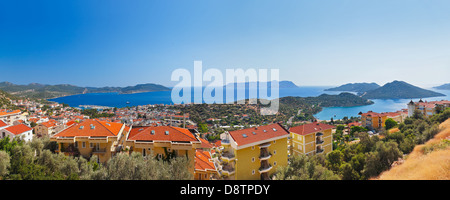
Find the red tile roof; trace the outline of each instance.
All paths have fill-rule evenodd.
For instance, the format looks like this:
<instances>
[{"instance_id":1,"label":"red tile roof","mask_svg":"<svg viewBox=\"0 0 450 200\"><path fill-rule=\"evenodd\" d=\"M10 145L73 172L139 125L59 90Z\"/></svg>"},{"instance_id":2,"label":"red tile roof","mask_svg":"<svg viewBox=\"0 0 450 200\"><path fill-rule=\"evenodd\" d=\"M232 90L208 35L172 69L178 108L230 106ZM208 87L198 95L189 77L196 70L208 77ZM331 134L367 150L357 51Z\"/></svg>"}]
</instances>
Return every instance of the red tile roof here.
<instances>
[{"instance_id":1,"label":"red tile roof","mask_svg":"<svg viewBox=\"0 0 450 200\"><path fill-rule=\"evenodd\" d=\"M6 123L1 120L0 121L0 127L3 127L8 126Z\"/></svg>"},{"instance_id":2,"label":"red tile roof","mask_svg":"<svg viewBox=\"0 0 450 200\"><path fill-rule=\"evenodd\" d=\"M32 129L32 128L27 126L23 124L19 124L17 125L8 127L4 129L12 133L13 134L18 135L28 131L31 131Z\"/></svg>"},{"instance_id":3,"label":"red tile roof","mask_svg":"<svg viewBox=\"0 0 450 200\"><path fill-rule=\"evenodd\" d=\"M133 127L130 132L127 140L146 141L170 141L185 142L198 141L198 139L187 129L177 127L169 126L150 126L146 127ZM167 135L166 133L167 130Z\"/></svg>"},{"instance_id":4,"label":"red tile roof","mask_svg":"<svg viewBox=\"0 0 450 200\"><path fill-rule=\"evenodd\" d=\"M313 133L330 129L334 128L336 127L331 125L315 122L313 123L311 123L298 126L289 128L289 131L300 135L305 135Z\"/></svg>"},{"instance_id":5,"label":"red tile roof","mask_svg":"<svg viewBox=\"0 0 450 200\"><path fill-rule=\"evenodd\" d=\"M249 128L240 130L232 131L229 132L230 135L237 144L239 146L240 146L257 142L277 137L284 136L288 136L289 132L281 125L277 123L274 124L273 124L262 126Z\"/></svg>"},{"instance_id":6,"label":"red tile roof","mask_svg":"<svg viewBox=\"0 0 450 200\"><path fill-rule=\"evenodd\" d=\"M3 109L1 110L0 111L0 116L10 115L13 114L17 114L21 112L20 110L16 110L12 111Z\"/></svg>"},{"instance_id":7,"label":"red tile roof","mask_svg":"<svg viewBox=\"0 0 450 200\"><path fill-rule=\"evenodd\" d=\"M213 162L210 161L211 157L210 153L208 151L196 150L195 161L195 170L199 170L203 171L210 170L216 170Z\"/></svg>"},{"instance_id":8,"label":"red tile roof","mask_svg":"<svg viewBox=\"0 0 450 200\"><path fill-rule=\"evenodd\" d=\"M200 140L201 144L201 148L208 148L209 149L213 147L213 145L211 144L206 140L202 138L197 138Z\"/></svg>"},{"instance_id":9,"label":"red tile roof","mask_svg":"<svg viewBox=\"0 0 450 200\"><path fill-rule=\"evenodd\" d=\"M71 126L68 128L62 131L54 136L52 137L70 137L81 136L100 137L117 136L124 125L125 124L100 121L93 119L87 119L85 121L75 125Z\"/></svg>"},{"instance_id":10,"label":"red tile roof","mask_svg":"<svg viewBox=\"0 0 450 200\"><path fill-rule=\"evenodd\" d=\"M49 120L49 121L41 123L42 125L48 127L46 128L50 128L53 127L57 125L57 121L53 120Z\"/></svg>"}]
</instances>

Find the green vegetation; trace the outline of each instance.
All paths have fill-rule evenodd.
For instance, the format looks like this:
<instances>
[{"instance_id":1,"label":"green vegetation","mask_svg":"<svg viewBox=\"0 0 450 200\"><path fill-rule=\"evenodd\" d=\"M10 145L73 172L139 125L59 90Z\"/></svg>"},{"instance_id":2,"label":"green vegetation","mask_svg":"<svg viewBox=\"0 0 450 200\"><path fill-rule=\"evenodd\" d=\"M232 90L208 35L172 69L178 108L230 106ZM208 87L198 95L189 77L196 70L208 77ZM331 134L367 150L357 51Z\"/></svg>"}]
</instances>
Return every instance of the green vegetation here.
<instances>
[{"instance_id":1,"label":"green vegetation","mask_svg":"<svg viewBox=\"0 0 450 200\"><path fill-rule=\"evenodd\" d=\"M115 114L109 113L100 112L96 109L85 109L81 111L81 114L89 116L92 119L96 118L100 118L104 117L107 118L115 116Z\"/></svg>"},{"instance_id":2,"label":"green vegetation","mask_svg":"<svg viewBox=\"0 0 450 200\"><path fill-rule=\"evenodd\" d=\"M376 89L380 87L378 84L374 83L347 83L349 84L342 85L338 87L326 89L325 91L343 91L356 92L361 93L366 92L370 90Z\"/></svg>"},{"instance_id":3,"label":"green vegetation","mask_svg":"<svg viewBox=\"0 0 450 200\"><path fill-rule=\"evenodd\" d=\"M176 180L191 179L192 175L188 170L187 166L189 161L185 156L162 160L155 160L152 155L144 157L139 153L134 152L130 155L124 153L120 153L112 158L104 165L96 162L97 156L92 156L89 161L82 157L78 157L66 156L61 153L53 153L55 146L54 142L50 142L48 138L35 139L28 144L18 140L5 139L0 140L0 180Z\"/></svg>"},{"instance_id":4,"label":"green vegetation","mask_svg":"<svg viewBox=\"0 0 450 200\"><path fill-rule=\"evenodd\" d=\"M385 129L388 130L398 125L398 123L394 120L392 118L388 118L385 122Z\"/></svg>"},{"instance_id":5,"label":"green vegetation","mask_svg":"<svg viewBox=\"0 0 450 200\"><path fill-rule=\"evenodd\" d=\"M291 179L300 179L304 180L311 179L333 179L337 177L343 180L365 180L377 176L384 171L389 169L391 165L405 154L409 154L417 144L423 144L435 136L439 131L439 124L450 118L450 108L429 118L425 118L419 114L406 118L403 123L398 124L399 132L388 134L381 140L377 135L371 136L361 127L356 127L352 128L351 134L360 139L358 143L350 144L344 142L342 132L344 126L337 126L337 131L333 136L335 140L333 145L334 150L327 155L324 162L321 155L315 155L308 158L296 157L291 158L288 166L278 168L275 177L282 180ZM438 149L447 148L450 144L449 140L443 140L439 143L428 146L423 149L425 153ZM323 175L322 176L314 175L315 173ZM304 166L310 166L309 168Z\"/></svg>"},{"instance_id":6,"label":"green vegetation","mask_svg":"<svg viewBox=\"0 0 450 200\"><path fill-rule=\"evenodd\" d=\"M6 82L0 82L0 89L10 93L19 97L24 97L36 99L47 99L64 96L71 95L87 93L103 93L108 92L131 93L145 92L160 91L166 91L170 89L161 85L155 84L139 84L135 86L130 86L122 88L120 87L103 87L99 88L95 87L82 87L66 84L50 85L46 85L37 83L33 83L26 85L17 85L12 83Z\"/></svg>"},{"instance_id":7,"label":"green vegetation","mask_svg":"<svg viewBox=\"0 0 450 200\"><path fill-rule=\"evenodd\" d=\"M412 85L402 81L393 81L395 82L388 83L381 87L373 90L368 91L362 96L369 99L405 99L424 98L429 97L446 96L443 94L432 91L423 89Z\"/></svg>"}]
</instances>

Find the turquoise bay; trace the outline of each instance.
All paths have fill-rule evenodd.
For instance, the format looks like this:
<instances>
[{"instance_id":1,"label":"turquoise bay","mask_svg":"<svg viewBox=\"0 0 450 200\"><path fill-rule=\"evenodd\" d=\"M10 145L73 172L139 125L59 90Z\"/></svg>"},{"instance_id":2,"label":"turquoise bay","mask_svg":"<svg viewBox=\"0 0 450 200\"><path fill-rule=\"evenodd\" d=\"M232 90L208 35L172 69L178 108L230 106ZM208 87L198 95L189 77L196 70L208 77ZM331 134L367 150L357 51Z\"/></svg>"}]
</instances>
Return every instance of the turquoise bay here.
<instances>
[{"instance_id":1,"label":"turquoise bay","mask_svg":"<svg viewBox=\"0 0 450 200\"><path fill-rule=\"evenodd\" d=\"M155 104L173 104L171 97L171 91L160 91L156 92L151 92L131 94L107 93L92 93L75 95L62 97L48 100L60 103L66 103L73 107L78 107L81 105L95 105L121 108L122 107ZM391 112L407 108L406 105L411 99L386 99L388 100L375 99L373 105L350 107L326 107L314 116L320 120L341 119L344 117L357 117L359 112L366 112L370 110L376 112ZM324 91L324 89L331 87L328 86L302 86L304 87L292 88L279 88L279 97L293 96L304 97L311 97L318 96L322 94L338 94L341 92ZM432 90L448 95L444 97L424 98L423 101L429 101L446 99L450 99L450 90L438 90L432 89ZM237 96L237 92L245 89L235 89L235 97ZM248 89L246 89L246 98L248 98ZM193 99L193 88L191 95ZM413 99L413 101L417 101L420 99ZM236 98L234 100L241 100ZM270 91L268 95L270 97Z\"/></svg>"}]
</instances>

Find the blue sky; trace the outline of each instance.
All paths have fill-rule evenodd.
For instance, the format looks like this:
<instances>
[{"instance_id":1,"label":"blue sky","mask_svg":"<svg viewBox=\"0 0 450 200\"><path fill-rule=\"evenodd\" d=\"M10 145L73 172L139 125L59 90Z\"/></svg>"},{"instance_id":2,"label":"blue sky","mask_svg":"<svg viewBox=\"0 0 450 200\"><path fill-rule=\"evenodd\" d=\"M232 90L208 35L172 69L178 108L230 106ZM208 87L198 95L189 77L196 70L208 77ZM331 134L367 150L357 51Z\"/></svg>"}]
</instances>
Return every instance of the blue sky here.
<instances>
[{"instance_id":1,"label":"blue sky","mask_svg":"<svg viewBox=\"0 0 450 200\"><path fill-rule=\"evenodd\" d=\"M21 84L36 82L47 84L72 84L82 86L125 86L143 83L159 83L170 87L178 83L170 81L172 70L183 68L193 71L193 60L203 60L203 69L217 68L225 72L225 68L276 68L280 70L280 79L292 81L298 85L338 85L350 82L374 82L381 84L395 80L403 80L419 86L430 86L450 82L450 0L380 0L374 1L352 0L285 0L281 1L255 0L244 1L224 0L173 1L169 0L122 1L118 0L50 1L16 1L0 1L0 80Z\"/></svg>"}]
</instances>

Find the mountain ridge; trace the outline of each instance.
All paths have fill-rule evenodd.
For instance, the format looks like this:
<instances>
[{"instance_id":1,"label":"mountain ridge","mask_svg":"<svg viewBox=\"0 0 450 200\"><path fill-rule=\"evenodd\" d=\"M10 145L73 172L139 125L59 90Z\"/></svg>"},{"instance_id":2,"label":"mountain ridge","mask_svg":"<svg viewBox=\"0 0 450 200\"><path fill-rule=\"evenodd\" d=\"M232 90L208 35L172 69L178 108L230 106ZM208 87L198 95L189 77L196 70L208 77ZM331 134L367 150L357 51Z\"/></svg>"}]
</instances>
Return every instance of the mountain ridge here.
<instances>
[{"instance_id":1,"label":"mountain ridge","mask_svg":"<svg viewBox=\"0 0 450 200\"><path fill-rule=\"evenodd\" d=\"M361 93L366 92L370 90L376 89L380 87L382 87L381 86L375 83L348 83L337 87L325 89L325 91L341 91L356 92Z\"/></svg>"},{"instance_id":2,"label":"mountain ridge","mask_svg":"<svg viewBox=\"0 0 450 200\"><path fill-rule=\"evenodd\" d=\"M369 99L405 99L424 98L433 97L446 96L446 95L436 92L429 90L423 89L419 87L410 84L403 81L398 81L396 80L386 84L379 88L373 90L369 90L360 96Z\"/></svg>"},{"instance_id":3,"label":"mountain ridge","mask_svg":"<svg viewBox=\"0 0 450 200\"><path fill-rule=\"evenodd\" d=\"M120 87L82 87L74 85L68 84L58 84L54 85L35 83L31 83L27 85L21 85L15 84L8 82L0 82L0 89L13 95L20 97L34 98L43 99L47 99L59 97L79 94L92 93L100 93L117 92L122 94L137 93L147 92L162 91L167 91L171 89L162 85L151 83L142 84L138 84L134 86Z\"/></svg>"}]
</instances>

